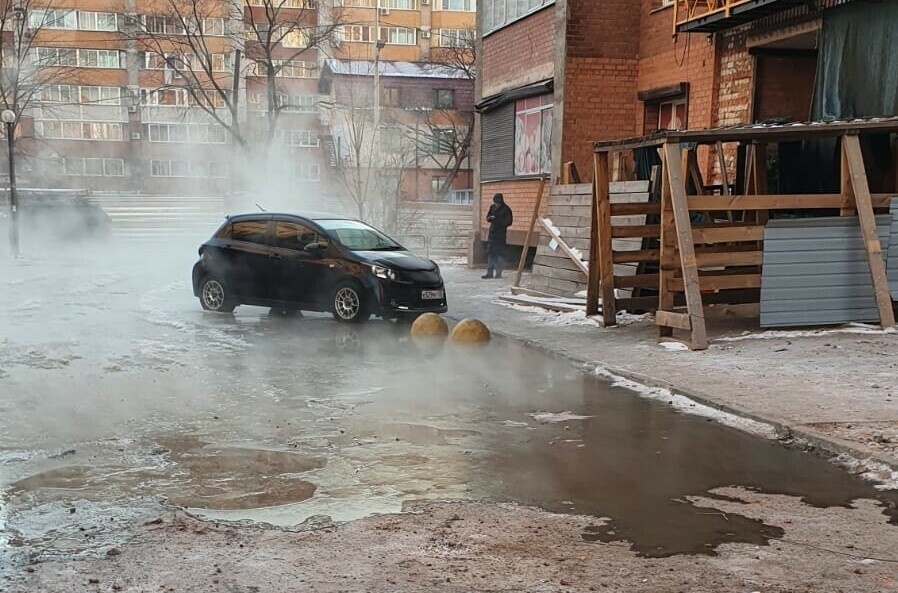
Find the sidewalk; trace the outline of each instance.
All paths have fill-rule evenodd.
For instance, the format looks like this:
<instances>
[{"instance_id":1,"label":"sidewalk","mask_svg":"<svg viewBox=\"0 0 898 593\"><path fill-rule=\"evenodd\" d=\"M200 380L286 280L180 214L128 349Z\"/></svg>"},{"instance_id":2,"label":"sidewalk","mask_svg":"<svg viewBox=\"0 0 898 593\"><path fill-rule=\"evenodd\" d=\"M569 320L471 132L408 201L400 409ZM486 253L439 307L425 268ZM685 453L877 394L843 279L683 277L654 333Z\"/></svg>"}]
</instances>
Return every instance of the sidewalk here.
<instances>
[{"instance_id":1,"label":"sidewalk","mask_svg":"<svg viewBox=\"0 0 898 593\"><path fill-rule=\"evenodd\" d=\"M834 453L846 453L858 459L873 458L898 470L898 333L886 333L867 327L814 328L798 331L762 331L753 318L709 322L710 349L700 352L671 348L672 344L659 345L653 319L634 318L630 324L604 329L580 314L555 314L529 308L516 308L497 302L498 295L509 294L511 279L480 280L481 271L455 265L444 268L449 294L451 318L476 317L484 321L495 333L529 342L535 346L652 387L663 387L715 408L773 425L781 437L795 436Z\"/></svg>"}]
</instances>

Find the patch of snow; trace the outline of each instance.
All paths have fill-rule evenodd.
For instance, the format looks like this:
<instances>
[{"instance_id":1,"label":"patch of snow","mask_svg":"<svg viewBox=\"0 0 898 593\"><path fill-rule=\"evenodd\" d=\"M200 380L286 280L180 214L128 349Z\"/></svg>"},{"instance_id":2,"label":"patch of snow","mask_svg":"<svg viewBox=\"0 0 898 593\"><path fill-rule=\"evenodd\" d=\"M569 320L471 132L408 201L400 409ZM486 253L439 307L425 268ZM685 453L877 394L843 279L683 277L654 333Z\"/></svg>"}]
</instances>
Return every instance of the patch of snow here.
<instances>
[{"instance_id":1,"label":"patch of snow","mask_svg":"<svg viewBox=\"0 0 898 593\"><path fill-rule=\"evenodd\" d=\"M640 314L632 314L625 311L617 313L617 326L625 326L646 321L654 322L654 315L650 313Z\"/></svg>"},{"instance_id":2,"label":"patch of snow","mask_svg":"<svg viewBox=\"0 0 898 593\"><path fill-rule=\"evenodd\" d=\"M612 373L601 367L597 367L594 372L598 376L611 381L613 386L625 388L641 396L668 404L678 411L700 416L714 420L724 425L770 439L777 438L775 427L767 424L746 418L699 403L685 396L673 393L667 388L650 387L640 383L626 379Z\"/></svg>"},{"instance_id":3,"label":"patch of snow","mask_svg":"<svg viewBox=\"0 0 898 593\"><path fill-rule=\"evenodd\" d=\"M897 333L895 328L881 329L877 326L861 323L851 323L839 327L823 329L801 330L769 330L758 333L747 331L738 336L723 337L713 340L717 342L729 342L756 339L762 340L769 339L789 339L819 337L836 334L859 334L882 335Z\"/></svg>"},{"instance_id":4,"label":"patch of snow","mask_svg":"<svg viewBox=\"0 0 898 593\"><path fill-rule=\"evenodd\" d=\"M592 317L586 316L585 309L569 312L556 312L547 310L537 306L529 306L512 303L506 301L496 300L494 303L513 309L530 314L531 318L540 323L552 326L569 326L580 325L596 327L599 325L598 321Z\"/></svg>"},{"instance_id":5,"label":"patch of snow","mask_svg":"<svg viewBox=\"0 0 898 593\"><path fill-rule=\"evenodd\" d=\"M657 345L669 351L689 351L689 347L687 345L680 342L661 342Z\"/></svg>"},{"instance_id":6,"label":"patch of snow","mask_svg":"<svg viewBox=\"0 0 898 593\"><path fill-rule=\"evenodd\" d=\"M588 296L588 291L586 290L582 290L578 292L573 295L578 298L587 298Z\"/></svg>"},{"instance_id":7,"label":"patch of snow","mask_svg":"<svg viewBox=\"0 0 898 593\"><path fill-rule=\"evenodd\" d=\"M557 413L547 412L537 412L528 415L540 422L548 422L555 423L576 420L583 420L593 418L594 416L577 415L569 411Z\"/></svg>"},{"instance_id":8,"label":"patch of snow","mask_svg":"<svg viewBox=\"0 0 898 593\"><path fill-rule=\"evenodd\" d=\"M898 472L882 462L870 459L858 459L847 454L843 454L836 457L836 462L840 465L853 473L857 473L864 479L873 483L875 488L879 490L898 490Z\"/></svg>"},{"instance_id":9,"label":"patch of snow","mask_svg":"<svg viewBox=\"0 0 898 593\"><path fill-rule=\"evenodd\" d=\"M529 425L528 423L509 420L504 420L499 423L502 425L512 427L528 427Z\"/></svg>"}]
</instances>

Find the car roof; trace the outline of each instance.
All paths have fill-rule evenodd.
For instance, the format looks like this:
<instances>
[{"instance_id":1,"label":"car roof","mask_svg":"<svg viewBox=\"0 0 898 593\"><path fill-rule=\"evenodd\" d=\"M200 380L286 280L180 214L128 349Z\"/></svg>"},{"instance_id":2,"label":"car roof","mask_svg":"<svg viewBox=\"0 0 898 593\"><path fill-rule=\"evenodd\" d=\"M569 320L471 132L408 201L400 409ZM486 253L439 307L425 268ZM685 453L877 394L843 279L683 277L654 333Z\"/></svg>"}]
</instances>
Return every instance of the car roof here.
<instances>
[{"instance_id":1,"label":"car roof","mask_svg":"<svg viewBox=\"0 0 898 593\"><path fill-rule=\"evenodd\" d=\"M302 218L310 221L321 220L356 220L348 216L321 212L257 212L253 213L246 213L229 215L228 220L266 220L272 218Z\"/></svg>"}]
</instances>

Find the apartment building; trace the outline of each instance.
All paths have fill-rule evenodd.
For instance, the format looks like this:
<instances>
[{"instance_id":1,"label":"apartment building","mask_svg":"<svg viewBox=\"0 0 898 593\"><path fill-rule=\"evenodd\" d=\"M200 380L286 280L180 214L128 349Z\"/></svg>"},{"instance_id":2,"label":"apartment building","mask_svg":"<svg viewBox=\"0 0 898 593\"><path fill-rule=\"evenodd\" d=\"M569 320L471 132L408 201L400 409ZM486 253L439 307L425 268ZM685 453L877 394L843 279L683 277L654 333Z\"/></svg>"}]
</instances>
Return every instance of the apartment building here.
<instances>
[{"instance_id":1,"label":"apartment building","mask_svg":"<svg viewBox=\"0 0 898 593\"><path fill-rule=\"evenodd\" d=\"M25 27L5 26L3 47L32 54L32 77L40 91L15 108L23 113L18 128L21 178L26 185L160 194L183 193L225 193L252 182L234 179L243 164L251 171L260 169L252 154L261 152L260 163L275 167L283 182L317 191L332 191L335 186L325 166L331 157L321 138L331 135L317 85L326 57L361 61L378 59L382 62L403 61L426 63L452 57L472 38L476 7L473 0L246 0L165 1L153 0L16 0L4 8L10 24L21 14ZM408 195L431 197L430 185L425 192L409 189Z\"/></svg>"},{"instance_id":2,"label":"apartment building","mask_svg":"<svg viewBox=\"0 0 898 593\"><path fill-rule=\"evenodd\" d=\"M564 163L573 162L586 182L591 179L592 141L618 139L651 133L661 129L706 128L771 120L798 121L898 115L892 82L898 59L890 34L898 25L898 5L844 0L795 1L791 0L610 0L600 3L584 0L482 0L478 16L477 147L473 152L476 189L474 259L486 230L483 218L492 194L501 191L518 215L509 235L510 242L522 246L541 175L559 180ZM839 163L810 166L808 153L799 147L784 147L769 158L794 159L796 180L777 180L781 191L814 191L834 182ZM699 150L699 164L708 182L719 182L719 157L713 150ZM736 170L742 156L734 152L723 155L729 170Z\"/></svg>"}]
</instances>

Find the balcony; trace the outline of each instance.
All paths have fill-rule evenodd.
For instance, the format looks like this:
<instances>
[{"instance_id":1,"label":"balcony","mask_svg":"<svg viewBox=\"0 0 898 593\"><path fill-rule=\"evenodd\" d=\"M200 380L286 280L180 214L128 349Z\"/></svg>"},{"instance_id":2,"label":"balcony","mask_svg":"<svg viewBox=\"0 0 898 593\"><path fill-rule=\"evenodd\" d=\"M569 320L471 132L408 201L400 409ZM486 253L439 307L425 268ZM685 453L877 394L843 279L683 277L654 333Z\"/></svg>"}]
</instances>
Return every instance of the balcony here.
<instances>
[{"instance_id":1,"label":"balcony","mask_svg":"<svg viewBox=\"0 0 898 593\"><path fill-rule=\"evenodd\" d=\"M738 26L789 9L808 5L808 0L674 0L674 33L713 33Z\"/></svg>"}]
</instances>

